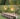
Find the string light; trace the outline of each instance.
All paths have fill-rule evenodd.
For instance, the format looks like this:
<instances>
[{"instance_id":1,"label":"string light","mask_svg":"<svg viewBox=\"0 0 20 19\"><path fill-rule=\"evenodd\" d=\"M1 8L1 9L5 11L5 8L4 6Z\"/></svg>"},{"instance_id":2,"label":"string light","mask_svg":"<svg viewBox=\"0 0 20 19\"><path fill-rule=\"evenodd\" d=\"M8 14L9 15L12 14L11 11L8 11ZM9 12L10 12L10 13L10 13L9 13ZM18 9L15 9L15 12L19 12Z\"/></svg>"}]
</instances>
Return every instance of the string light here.
<instances>
[{"instance_id":1,"label":"string light","mask_svg":"<svg viewBox=\"0 0 20 19\"><path fill-rule=\"evenodd\" d=\"M4 10L7 10L6 6L4 6Z\"/></svg>"},{"instance_id":2,"label":"string light","mask_svg":"<svg viewBox=\"0 0 20 19\"><path fill-rule=\"evenodd\" d=\"M11 8L11 11L14 11L14 8Z\"/></svg>"},{"instance_id":3,"label":"string light","mask_svg":"<svg viewBox=\"0 0 20 19\"><path fill-rule=\"evenodd\" d=\"M11 8L11 11L13 11L13 8Z\"/></svg>"}]
</instances>

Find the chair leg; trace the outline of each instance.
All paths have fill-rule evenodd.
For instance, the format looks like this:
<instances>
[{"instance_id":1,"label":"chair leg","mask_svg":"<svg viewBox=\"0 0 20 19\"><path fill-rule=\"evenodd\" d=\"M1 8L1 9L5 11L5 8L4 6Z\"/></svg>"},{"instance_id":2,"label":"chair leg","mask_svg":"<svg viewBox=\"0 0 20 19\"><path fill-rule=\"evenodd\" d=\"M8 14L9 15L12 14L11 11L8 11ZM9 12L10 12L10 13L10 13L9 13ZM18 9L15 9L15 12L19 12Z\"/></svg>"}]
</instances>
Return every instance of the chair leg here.
<instances>
[{"instance_id":1,"label":"chair leg","mask_svg":"<svg viewBox=\"0 0 20 19\"><path fill-rule=\"evenodd\" d=\"M16 19L16 17L13 17L13 19Z\"/></svg>"},{"instance_id":2,"label":"chair leg","mask_svg":"<svg viewBox=\"0 0 20 19\"><path fill-rule=\"evenodd\" d=\"M8 19L10 19L9 17Z\"/></svg>"}]
</instances>

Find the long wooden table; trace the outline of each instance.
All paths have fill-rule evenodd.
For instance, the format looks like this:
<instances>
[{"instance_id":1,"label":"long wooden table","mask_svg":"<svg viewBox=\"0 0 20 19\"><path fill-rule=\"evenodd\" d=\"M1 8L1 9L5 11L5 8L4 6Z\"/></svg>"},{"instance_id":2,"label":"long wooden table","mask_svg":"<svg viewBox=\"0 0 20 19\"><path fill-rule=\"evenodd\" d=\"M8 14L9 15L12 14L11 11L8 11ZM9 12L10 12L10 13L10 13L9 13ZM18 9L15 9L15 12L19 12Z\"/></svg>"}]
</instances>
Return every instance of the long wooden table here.
<instances>
[{"instance_id":1,"label":"long wooden table","mask_svg":"<svg viewBox=\"0 0 20 19\"><path fill-rule=\"evenodd\" d=\"M8 17L6 18L10 19L8 18L13 19L15 18L16 19L15 14L9 13L3 13L3 16Z\"/></svg>"}]
</instances>

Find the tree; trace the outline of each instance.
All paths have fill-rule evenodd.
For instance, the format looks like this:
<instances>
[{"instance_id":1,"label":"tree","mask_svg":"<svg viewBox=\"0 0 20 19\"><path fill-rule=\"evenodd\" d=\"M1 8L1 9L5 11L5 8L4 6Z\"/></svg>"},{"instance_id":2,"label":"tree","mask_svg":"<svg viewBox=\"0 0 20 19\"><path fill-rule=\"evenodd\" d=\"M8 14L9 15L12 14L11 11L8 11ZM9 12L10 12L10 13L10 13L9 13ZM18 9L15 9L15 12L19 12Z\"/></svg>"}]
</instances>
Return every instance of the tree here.
<instances>
[{"instance_id":1,"label":"tree","mask_svg":"<svg viewBox=\"0 0 20 19\"><path fill-rule=\"evenodd\" d=\"M20 14L20 10L20 6L18 6L19 10L18 8L16 12L15 10L15 13Z\"/></svg>"}]
</instances>

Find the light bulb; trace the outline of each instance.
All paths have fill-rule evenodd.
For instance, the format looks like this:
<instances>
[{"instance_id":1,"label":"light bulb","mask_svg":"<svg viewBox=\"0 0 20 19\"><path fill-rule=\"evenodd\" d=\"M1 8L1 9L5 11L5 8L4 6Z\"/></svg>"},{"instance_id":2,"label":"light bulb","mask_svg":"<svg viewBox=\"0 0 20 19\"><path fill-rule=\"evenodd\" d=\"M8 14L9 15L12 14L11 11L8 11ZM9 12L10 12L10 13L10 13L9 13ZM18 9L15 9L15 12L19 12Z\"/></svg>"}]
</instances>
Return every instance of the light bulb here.
<instances>
[{"instance_id":1,"label":"light bulb","mask_svg":"<svg viewBox=\"0 0 20 19\"><path fill-rule=\"evenodd\" d=\"M11 8L11 11L13 11L13 8Z\"/></svg>"}]
</instances>

